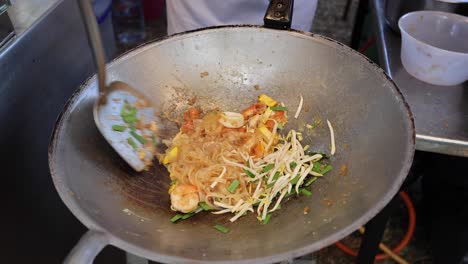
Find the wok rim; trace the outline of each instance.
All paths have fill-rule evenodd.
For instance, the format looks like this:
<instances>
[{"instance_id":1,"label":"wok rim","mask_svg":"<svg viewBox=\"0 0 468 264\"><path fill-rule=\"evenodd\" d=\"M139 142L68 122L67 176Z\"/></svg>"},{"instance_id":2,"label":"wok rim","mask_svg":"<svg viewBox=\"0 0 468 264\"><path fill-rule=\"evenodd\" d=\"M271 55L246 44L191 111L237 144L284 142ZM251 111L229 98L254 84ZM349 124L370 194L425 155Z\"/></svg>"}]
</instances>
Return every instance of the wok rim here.
<instances>
[{"instance_id":1,"label":"wok rim","mask_svg":"<svg viewBox=\"0 0 468 264\"><path fill-rule=\"evenodd\" d=\"M246 28L257 29L287 34L292 37L296 35L313 40L321 40L329 43L333 47L355 55L368 62L370 67L378 74L383 74L396 97L396 102L402 106L409 126L407 133L407 143L403 165L393 184L376 204L369 210L345 227L334 232L325 238L292 250L281 252L273 255L249 259L231 260L212 260L192 259L174 255L170 255L146 249L129 242L99 225L70 198L68 187L63 182L59 174L55 170L55 154L61 129L67 116L71 113L70 108L79 98L83 90L87 88L96 78L95 73L83 82L67 101L56 121L49 144L48 154L49 168L54 185L62 201L77 219L89 229L104 232L109 239L109 244L116 246L121 249L151 260L172 263L188 262L195 263L270 263L299 257L326 247L338 241L347 236L376 216L391 200L397 194L410 170L413 161L415 150L415 132L414 117L408 104L399 88L383 69L364 55L333 39L313 33L292 29L279 30L253 25L225 25L198 29L179 33L152 40L127 51L118 56L106 64L106 67L110 67L129 56L150 47L154 44L161 44L182 37L189 37L198 33L205 33L218 30L233 30L237 28L246 29Z\"/></svg>"}]
</instances>

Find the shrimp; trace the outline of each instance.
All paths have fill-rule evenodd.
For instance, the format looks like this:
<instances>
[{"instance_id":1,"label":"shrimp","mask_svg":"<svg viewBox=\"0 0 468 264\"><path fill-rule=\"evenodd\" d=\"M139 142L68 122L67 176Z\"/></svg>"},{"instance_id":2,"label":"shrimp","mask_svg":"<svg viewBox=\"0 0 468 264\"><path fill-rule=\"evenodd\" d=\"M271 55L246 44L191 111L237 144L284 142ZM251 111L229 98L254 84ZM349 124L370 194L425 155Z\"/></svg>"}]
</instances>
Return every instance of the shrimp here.
<instances>
[{"instance_id":1,"label":"shrimp","mask_svg":"<svg viewBox=\"0 0 468 264\"><path fill-rule=\"evenodd\" d=\"M265 105L260 103L257 103L250 106L242 111L242 115L244 116L244 119L247 119L254 115L261 113L265 110L266 106Z\"/></svg>"},{"instance_id":2,"label":"shrimp","mask_svg":"<svg viewBox=\"0 0 468 264\"><path fill-rule=\"evenodd\" d=\"M197 209L199 201L199 197L197 192L197 188L193 185L177 184L171 192L170 194L171 202L173 209L180 212L187 213L195 211Z\"/></svg>"}]
</instances>

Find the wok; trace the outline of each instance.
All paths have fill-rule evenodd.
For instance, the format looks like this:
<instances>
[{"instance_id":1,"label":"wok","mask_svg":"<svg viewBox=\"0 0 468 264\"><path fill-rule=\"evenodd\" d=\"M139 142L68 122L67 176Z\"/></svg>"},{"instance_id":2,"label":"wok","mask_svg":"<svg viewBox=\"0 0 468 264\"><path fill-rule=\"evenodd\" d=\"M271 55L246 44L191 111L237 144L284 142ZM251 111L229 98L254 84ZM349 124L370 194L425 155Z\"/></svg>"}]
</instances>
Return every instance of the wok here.
<instances>
[{"instance_id":1,"label":"wok","mask_svg":"<svg viewBox=\"0 0 468 264\"><path fill-rule=\"evenodd\" d=\"M307 123L329 119L334 125L338 153L331 158L334 170L314 183L311 197L298 197L286 202L282 209L275 213L267 225L261 225L252 213L233 223L228 223L229 216L200 213L189 219L173 224L169 220L174 214L169 207L169 177L165 168L158 163L148 172L136 173L113 151L95 127L92 114L93 103L98 95L96 75L85 82L70 99L57 122L49 150L49 164L54 183L62 200L79 220L90 229L71 252L66 261L70 263L90 263L103 247L110 244L137 255L160 262L227 262L250 263L272 262L297 257L322 248L344 237L363 225L379 212L397 192L409 170L414 152L414 126L410 111L400 92L384 71L363 56L340 43L321 36L292 30L279 30L253 26L225 26L194 31L171 36L162 40L146 44L118 58L108 65L109 81L121 79L151 97L165 117L175 117L184 111L196 95L196 104L206 111L218 107L231 111L238 111L256 100L257 94L266 93L292 109L297 107L300 95L304 96L304 108L298 120L292 118L286 129L302 127ZM304 134L304 141L318 151L329 152L329 131L323 121L317 128ZM214 224L224 224L232 230L225 235L213 229ZM309 214L302 213L305 207L311 208Z\"/></svg>"}]
</instances>

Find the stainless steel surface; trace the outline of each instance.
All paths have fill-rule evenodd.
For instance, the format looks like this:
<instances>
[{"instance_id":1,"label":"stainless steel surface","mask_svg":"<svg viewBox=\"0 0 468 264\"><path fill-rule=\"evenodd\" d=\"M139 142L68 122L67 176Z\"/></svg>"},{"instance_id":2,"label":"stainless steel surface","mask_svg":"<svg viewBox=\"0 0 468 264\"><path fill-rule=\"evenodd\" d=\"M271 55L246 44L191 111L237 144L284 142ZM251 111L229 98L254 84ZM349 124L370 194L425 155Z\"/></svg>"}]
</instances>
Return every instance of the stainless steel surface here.
<instances>
[{"instance_id":1,"label":"stainless steel surface","mask_svg":"<svg viewBox=\"0 0 468 264\"><path fill-rule=\"evenodd\" d=\"M400 56L401 40L400 36L392 31L385 23L384 10L384 0L374 0L372 1L375 12L378 29L377 36L377 42L379 46L379 60L381 65L394 81L401 90L409 104L414 115L416 128L416 148L419 150L459 156L468 157L468 82L455 86L446 87L427 84L416 79L406 72L401 63Z\"/></svg>"},{"instance_id":2,"label":"stainless steel surface","mask_svg":"<svg viewBox=\"0 0 468 264\"><path fill-rule=\"evenodd\" d=\"M99 96L96 100L93 111L93 117L98 128L101 133L107 141L114 149L131 167L137 171L142 171L146 166L144 162L139 158L139 152L135 151L127 142L127 138L130 136L129 132L119 133L115 133L111 127L116 121L109 119L109 116L120 114L119 110L122 106L122 102L126 101L131 102L142 101L147 102L144 115L147 121L154 120L154 112L151 106L151 101L140 92L124 82L120 81L115 81L107 85L106 74L105 55L100 32L97 23L91 4L90 0L80 0L78 1L85 26L88 35L88 39L94 59L97 70ZM152 153L147 153L151 156L150 161L152 158Z\"/></svg>"},{"instance_id":3,"label":"stainless steel surface","mask_svg":"<svg viewBox=\"0 0 468 264\"><path fill-rule=\"evenodd\" d=\"M414 152L414 130L411 113L400 93L383 71L360 54L341 44L323 37L292 31L285 31L246 26L212 28L173 36L141 47L125 55L108 65L108 79L125 81L151 97L163 117L179 115L186 110L191 99L197 95L197 104L206 111L217 107L238 111L254 101L260 92L268 94L294 109L298 105L300 93L304 96L304 110L299 121L292 119L286 128L302 126L318 117L330 120L334 124L338 150L332 161L336 169L317 183L311 198L301 197L286 203L278 214L274 214L268 225L263 225L251 214L234 223L229 223L229 216L202 213L173 225L169 220L174 214L170 209L167 191L170 181L166 168L157 164L149 172L136 173L115 153L98 132L92 119L93 104L98 95L96 76L89 80L71 98L57 124L49 150L50 167L55 186L66 205L88 228L105 233L111 244L137 255L161 262L177 263L210 261L215 262L270 263L303 255L329 245L354 231L376 215L398 191L411 165ZM319 151L329 152L329 131L325 124L310 134L304 132L306 142ZM213 228L215 223L228 225L232 232L224 235ZM339 175L339 168L343 165L347 166L348 176ZM328 207L322 199L330 199L334 203ZM304 215L303 210L307 205L312 213ZM201 78L201 72L208 72L208 76ZM258 92L253 85L261 86Z\"/></svg>"},{"instance_id":4,"label":"stainless steel surface","mask_svg":"<svg viewBox=\"0 0 468 264\"><path fill-rule=\"evenodd\" d=\"M2 13L0 10L0 48L1 48L9 42L13 37L15 35L14 32L13 26L9 17L7 13L5 12Z\"/></svg>"},{"instance_id":5,"label":"stainless steel surface","mask_svg":"<svg viewBox=\"0 0 468 264\"><path fill-rule=\"evenodd\" d=\"M47 11L51 10L64 0L10 0L11 6L8 11L8 13L11 19L17 35L21 35L22 34L31 27L33 27L36 22L40 20L40 18L46 15Z\"/></svg>"},{"instance_id":6,"label":"stainless steel surface","mask_svg":"<svg viewBox=\"0 0 468 264\"><path fill-rule=\"evenodd\" d=\"M94 70L90 52L85 48L87 44L86 36L75 0L64 0L37 21L25 32L16 38L0 51L0 119L5 128L0 131L0 144L2 148L1 162L3 175L0 196L2 203L2 215L0 223L3 227L0 243L2 254L1 263L61 263L69 251L85 231L85 227L73 216L60 199L54 187L50 174L47 161L47 147L56 120L64 105L73 92ZM123 263L109 257L109 252L120 252L106 248L95 263ZM18 2L30 2L23 0Z\"/></svg>"},{"instance_id":7,"label":"stainless steel surface","mask_svg":"<svg viewBox=\"0 0 468 264\"><path fill-rule=\"evenodd\" d=\"M398 21L400 17L407 13L415 11L423 10L427 10L442 11L453 13L459 13L463 15L468 9L464 8L464 4L449 3L436 0L410 0L412 1L404 0L384 0L383 7L384 5L384 10L385 18L389 26L396 32L400 32L398 25Z\"/></svg>"}]
</instances>

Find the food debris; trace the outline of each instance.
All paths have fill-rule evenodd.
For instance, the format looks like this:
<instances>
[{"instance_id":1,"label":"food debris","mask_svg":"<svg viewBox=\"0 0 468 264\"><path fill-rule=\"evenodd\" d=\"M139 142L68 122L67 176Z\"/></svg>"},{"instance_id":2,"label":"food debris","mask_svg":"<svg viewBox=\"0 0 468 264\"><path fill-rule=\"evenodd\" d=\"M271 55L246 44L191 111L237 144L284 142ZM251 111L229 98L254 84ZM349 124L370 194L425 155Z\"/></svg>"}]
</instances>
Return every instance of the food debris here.
<instances>
[{"instance_id":1,"label":"food debris","mask_svg":"<svg viewBox=\"0 0 468 264\"><path fill-rule=\"evenodd\" d=\"M114 115L110 115L106 118L109 120L119 120L122 119L118 116Z\"/></svg>"},{"instance_id":2,"label":"food debris","mask_svg":"<svg viewBox=\"0 0 468 264\"><path fill-rule=\"evenodd\" d=\"M188 100L188 105L194 105L195 104L197 100L197 96L196 96L192 97L192 98Z\"/></svg>"},{"instance_id":3,"label":"food debris","mask_svg":"<svg viewBox=\"0 0 468 264\"><path fill-rule=\"evenodd\" d=\"M306 207L304 207L303 211L304 215L307 215L309 213L310 209L307 205Z\"/></svg>"},{"instance_id":4,"label":"food debris","mask_svg":"<svg viewBox=\"0 0 468 264\"><path fill-rule=\"evenodd\" d=\"M340 166L339 173L340 176L347 176L348 170L347 171L347 166L344 164Z\"/></svg>"},{"instance_id":5,"label":"food debris","mask_svg":"<svg viewBox=\"0 0 468 264\"><path fill-rule=\"evenodd\" d=\"M256 84L255 86L254 84L254 89L257 90L258 90L260 89L260 85Z\"/></svg>"},{"instance_id":6,"label":"food debris","mask_svg":"<svg viewBox=\"0 0 468 264\"><path fill-rule=\"evenodd\" d=\"M205 71L206 72L201 72L200 74L200 78L203 78L208 76L209 74L209 73Z\"/></svg>"},{"instance_id":7,"label":"food debris","mask_svg":"<svg viewBox=\"0 0 468 264\"><path fill-rule=\"evenodd\" d=\"M140 151L139 149L138 156L140 160L144 160L145 156L145 152L142 148Z\"/></svg>"},{"instance_id":8,"label":"food debris","mask_svg":"<svg viewBox=\"0 0 468 264\"><path fill-rule=\"evenodd\" d=\"M334 203L329 199L325 199L323 200L326 206L330 206Z\"/></svg>"}]
</instances>

